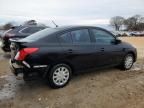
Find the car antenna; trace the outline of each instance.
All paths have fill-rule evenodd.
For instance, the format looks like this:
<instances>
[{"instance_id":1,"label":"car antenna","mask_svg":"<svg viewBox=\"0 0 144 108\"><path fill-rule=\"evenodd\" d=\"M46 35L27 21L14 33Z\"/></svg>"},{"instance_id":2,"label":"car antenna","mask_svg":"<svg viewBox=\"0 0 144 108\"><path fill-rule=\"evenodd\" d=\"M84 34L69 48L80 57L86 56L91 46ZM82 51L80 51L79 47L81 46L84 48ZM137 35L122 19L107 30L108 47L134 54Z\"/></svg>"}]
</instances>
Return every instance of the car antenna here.
<instances>
[{"instance_id":1,"label":"car antenna","mask_svg":"<svg viewBox=\"0 0 144 108\"><path fill-rule=\"evenodd\" d=\"M52 20L52 23L57 27L59 26Z\"/></svg>"}]
</instances>

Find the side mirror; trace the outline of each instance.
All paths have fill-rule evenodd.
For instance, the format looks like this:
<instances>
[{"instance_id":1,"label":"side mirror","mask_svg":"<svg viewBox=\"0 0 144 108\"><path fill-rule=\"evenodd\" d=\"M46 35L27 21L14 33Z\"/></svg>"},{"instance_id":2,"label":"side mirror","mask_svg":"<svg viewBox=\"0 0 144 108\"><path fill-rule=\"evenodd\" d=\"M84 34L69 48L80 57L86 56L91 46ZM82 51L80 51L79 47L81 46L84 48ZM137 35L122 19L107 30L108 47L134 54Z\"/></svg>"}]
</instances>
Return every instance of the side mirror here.
<instances>
[{"instance_id":1,"label":"side mirror","mask_svg":"<svg viewBox=\"0 0 144 108\"><path fill-rule=\"evenodd\" d=\"M115 44L120 44L122 41L118 39L116 39L115 42Z\"/></svg>"}]
</instances>

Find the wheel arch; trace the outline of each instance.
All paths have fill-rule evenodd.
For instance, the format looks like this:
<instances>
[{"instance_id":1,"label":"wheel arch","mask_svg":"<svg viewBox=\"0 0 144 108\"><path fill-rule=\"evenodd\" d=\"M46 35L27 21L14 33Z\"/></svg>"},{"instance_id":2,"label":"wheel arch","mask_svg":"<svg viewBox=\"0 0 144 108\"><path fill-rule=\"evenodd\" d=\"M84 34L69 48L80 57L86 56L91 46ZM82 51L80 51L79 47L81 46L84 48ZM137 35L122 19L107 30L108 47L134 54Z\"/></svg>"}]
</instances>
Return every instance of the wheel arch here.
<instances>
[{"instance_id":1,"label":"wheel arch","mask_svg":"<svg viewBox=\"0 0 144 108\"><path fill-rule=\"evenodd\" d=\"M136 54L132 51L130 51L126 54L132 54L134 58L134 62L136 62Z\"/></svg>"},{"instance_id":2,"label":"wheel arch","mask_svg":"<svg viewBox=\"0 0 144 108\"><path fill-rule=\"evenodd\" d=\"M74 68L71 63L70 63L66 61L60 61L58 62L57 62L50 64L44 76L45 78L47 76L49 72L52 68L54 66L58 64L64 64L68 65L71 69L72 75L74 72Z\"/></svg>"}]
</instances>

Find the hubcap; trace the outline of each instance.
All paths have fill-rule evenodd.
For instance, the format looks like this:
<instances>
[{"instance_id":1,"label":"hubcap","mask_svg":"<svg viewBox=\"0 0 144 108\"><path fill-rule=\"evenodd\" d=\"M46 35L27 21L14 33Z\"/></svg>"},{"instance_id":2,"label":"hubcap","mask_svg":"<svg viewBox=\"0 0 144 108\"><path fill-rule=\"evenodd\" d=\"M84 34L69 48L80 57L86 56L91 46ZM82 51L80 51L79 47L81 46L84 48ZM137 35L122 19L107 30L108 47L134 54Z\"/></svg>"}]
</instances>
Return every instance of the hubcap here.
<instances>
[{"instance_id":1,"label":"hubcap","mask_svg":"<svg viewBox=\"0 0 144 108\"><path fill-rule=\"evenodd\" d=\"M60 86L63 85L68 81L69 77L69 70L65 67L60 67L56 69L53 74L53 80L55 84Z\"/></svg>"},{"instance_id":2,"label":"hubcap","mask_svg":"<svg viewBox=\"0 0 144 108\"><path fill-rule=\"evenodd\" d=\"M133 57L131 56L127 56L125 60L125 68L127 69L131 68L131 67L133 64Z\"/></svg>"}]
</instances>

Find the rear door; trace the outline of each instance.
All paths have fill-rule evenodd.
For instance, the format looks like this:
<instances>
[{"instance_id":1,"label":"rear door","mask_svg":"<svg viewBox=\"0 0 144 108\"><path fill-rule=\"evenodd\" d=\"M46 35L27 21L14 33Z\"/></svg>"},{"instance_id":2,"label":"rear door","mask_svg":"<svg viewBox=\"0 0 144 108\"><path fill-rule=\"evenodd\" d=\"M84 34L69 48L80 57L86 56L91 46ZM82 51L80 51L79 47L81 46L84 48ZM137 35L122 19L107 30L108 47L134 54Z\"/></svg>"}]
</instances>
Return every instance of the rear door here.
<instances>
[{"instance_id":1,"label":"rear door","mask_svg":"<svg viewBox=\"0 0 144 108\"><path fill-rule=\"evenodd\" d=\"M78 29L72 30L59 36L60 40L59 38L61 45L62 45L65 56L64 58L65 58L73 65L75 69L79 71L80 70L89 69L87 68L92 68L94 64L94 60L93 59L95 52L94 47L95 49L95 44L91 43L91 39L90 37L89 30L86 28L82 28Z\"/></svg>"}]
</instances>

